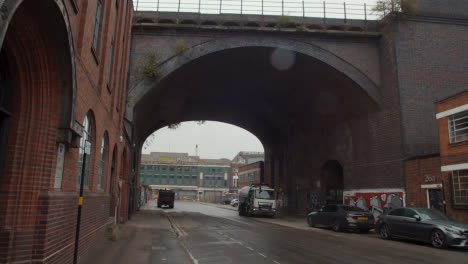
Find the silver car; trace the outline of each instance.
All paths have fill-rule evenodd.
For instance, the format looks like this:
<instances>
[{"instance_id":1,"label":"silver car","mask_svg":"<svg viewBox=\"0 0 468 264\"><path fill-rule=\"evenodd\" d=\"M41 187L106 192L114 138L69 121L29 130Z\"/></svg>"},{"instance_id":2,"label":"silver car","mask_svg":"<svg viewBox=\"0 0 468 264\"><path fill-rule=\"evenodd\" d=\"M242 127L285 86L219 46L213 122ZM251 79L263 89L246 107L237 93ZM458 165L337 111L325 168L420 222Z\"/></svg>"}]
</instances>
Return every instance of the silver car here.
<instances>
[{"instance_id":1,"label":"silver car","mask_svg":"<svg viewBox=\"0 0 468 264\"><path fill-rule=\"evenodd\" d=\"M391 211L387 214L380 217L376 225L376 230L383 239L402 238L431 243L435 248L445 248L449 246L458 247L463 247L468 248L468 225L457 222L436 209L420 208L410 208L398 208Z\"/></svg>"}]
</instances>

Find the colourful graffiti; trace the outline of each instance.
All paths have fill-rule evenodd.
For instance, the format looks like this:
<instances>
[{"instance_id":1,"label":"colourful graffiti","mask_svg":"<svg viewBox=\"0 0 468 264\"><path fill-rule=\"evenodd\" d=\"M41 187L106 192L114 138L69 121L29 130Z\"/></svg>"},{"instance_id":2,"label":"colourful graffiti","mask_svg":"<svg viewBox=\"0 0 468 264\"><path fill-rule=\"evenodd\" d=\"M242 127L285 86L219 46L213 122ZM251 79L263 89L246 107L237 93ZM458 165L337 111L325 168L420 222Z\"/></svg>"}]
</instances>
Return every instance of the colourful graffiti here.
<instances>
[{"instance_id":1,"label":"colourful graffiti","mask_svg":"<svg viewBox=\"0 0 468 264\"><path fill-rule=\"evenodd\" d=\"M376 219L382 214L392 209L402 207L404 206L404 191L384 192L379 191L373 192L363 192L355 191L357 192L344 191L344 204L360 207L360 208L371 211Z\"/></svg>"}]
</instances>

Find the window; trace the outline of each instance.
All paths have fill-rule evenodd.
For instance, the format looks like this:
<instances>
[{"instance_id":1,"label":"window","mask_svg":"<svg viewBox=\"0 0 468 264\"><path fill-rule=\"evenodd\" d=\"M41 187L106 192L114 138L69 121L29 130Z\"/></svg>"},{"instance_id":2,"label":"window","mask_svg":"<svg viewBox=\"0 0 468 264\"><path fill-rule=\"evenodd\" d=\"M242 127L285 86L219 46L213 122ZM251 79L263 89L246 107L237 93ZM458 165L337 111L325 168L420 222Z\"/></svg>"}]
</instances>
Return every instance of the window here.
<instances>
[{"instance_id":1,"label":"window","mask_svg":"<svg viewBox=\"0 0 468 264\"><path fill-rule=\"evenodd\" d=\"M114 46L114 42L112 39L110 50L110 58L108 67L107 82L107 86L109 89L111 84L112 72L113 64ZM109 90L110 93L110 88Z\"/></svg>"},{"instance_id":2,"label":"window","mask_svg":"<svg viewBox=\"0 0 468 264\"><path fill-rule=\"evenodd\" d=\"M91 115L88 113L85 118L83 125L84 128L83 133L83 137L81 137L80 142L78 167L77 186L80 186L82 176L84 152L85 151L86 141L90 143L90 154L86 156L86 163L84 173L84 187L89 188L90 176L91 171L92 143L93 133L92 126L91 121L92 123Z\"/></svg>"},{"instance_id":3,"label":"window","mask_svg":"<svg viewBox=\"0 0 468 264\"><path fill-rule=\"evenodd\" d=\"M449 119L449 133L450 143L454 143L462 141L468 140L468 111L466 111L450 116Z\"/></svg>"},{"instance_id":4,"label":"window","mask_svg":"<svg viewBox=\"0 0 468 264\"><path fill-rule=\"evenodd\" d=\"M454 205L459 205L468 206L468 170L460 170L456 171L453 171L452 174L453 197Z\"/></svg>"},{"instance_id":5,"label":"window","mask_svg":"<svg viewBox=\"0 0 468 264\"><path fill-rule=\"evenodd\" d=\"M417 214L414 210L410 209L406 209L405 212L405 217L414 218L415 214L416 216Z\"/></svg>"},{"instance_id":6,"label":"window","mask_svg":"<svg viewBox=\"0 0 468 264\"><path fill-rule=\"evenodd\" d=\"M96 11L95 15L94 32L93 30L92 48L95 54L98 55L99 42L99 38L101 29L102 13L102 0L98 0L97 3Z\"/></svg>"},{"instance_id":7,"label":"window","mask_svg":"<svg viewBox=\"0 0 468 264\"><path fill-rule=\"evenodd\" d=\"M105 134L102 139L101 150L101 157L99 165L98 187L98 189L102 190L104 189L105 179L106 162L107 158L108 147L107 138L107 134Z\"/></svg>"},{"instance_id":8,"label":"window","mask_svg":"<svg viewBox=\"0 0 468 264\"><path fill-rule=\"evenodd\" d=\"M389 215L396 216L404 216L405 214L405 209L403 208L399 208L397 209L396 209L390 212Z\"/></svg>"}]
</instances>

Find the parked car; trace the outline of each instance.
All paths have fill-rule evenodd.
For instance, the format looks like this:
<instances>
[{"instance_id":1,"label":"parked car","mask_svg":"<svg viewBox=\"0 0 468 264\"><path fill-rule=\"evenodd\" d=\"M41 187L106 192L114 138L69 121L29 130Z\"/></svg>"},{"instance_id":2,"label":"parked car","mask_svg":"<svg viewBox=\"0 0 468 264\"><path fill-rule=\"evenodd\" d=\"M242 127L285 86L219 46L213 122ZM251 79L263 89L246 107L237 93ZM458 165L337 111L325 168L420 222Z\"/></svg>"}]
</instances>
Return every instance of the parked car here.
<instances>
[{"instance_id":1,"label":"parked car","mask_svg":"<svg viewBox=\"0 0 468 264\"><path fill-rule=\"evenodd\" d=\"M349 230L358 230L361 232L367 232L374 227L374 216L369 212L365 210L358 207L346 205L327 205L323 207L317 211L312 212L307 215L307 220L308 224L312 227L318 226L327 227L331 227L334 231Z\"/></svg>"},{"instance_id":2,"label":"parked car","mask_svg":"<svg viewBox=\"0 0 468 264\"><path fill-rule=\"evenodd\" d=\"M238 206L238 199L235 199L231 200L231 204L230 202L231 206L236 207Z\"/></svg>"},{"instance_id":3,"label":"parked car","mask_svg":"<svg viewBox=\"0 0 468 264\"><path fill-rule=\"evenodd\" d=\"M468 225L457 222L436 209L420 208L407 208L398 208L391 211L387 214L380 217L376 225L376 230L383 239L402 238L431 243L435 248L444 248L448 246L468 248Z\"/></svg>"}]
</instances>

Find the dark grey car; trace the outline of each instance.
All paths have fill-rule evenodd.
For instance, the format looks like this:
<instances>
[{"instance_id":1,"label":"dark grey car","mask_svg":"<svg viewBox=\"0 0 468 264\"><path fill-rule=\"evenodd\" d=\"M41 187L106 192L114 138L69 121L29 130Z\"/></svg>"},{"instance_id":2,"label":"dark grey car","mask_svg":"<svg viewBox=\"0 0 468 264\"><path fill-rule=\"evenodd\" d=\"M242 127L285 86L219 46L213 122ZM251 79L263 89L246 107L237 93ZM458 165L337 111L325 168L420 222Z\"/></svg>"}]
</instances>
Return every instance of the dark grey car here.
<instances>
[{"instance_id":1,"label":"dark grey car","mask_svg":"<svg viewBox=\"0 0 468 264\"><path fill-rule=\"evenodd\" d=\"M387 214L380 217L376 225L376 230L383 239L399 238L403 238L421 241L430 243L437 248L444 248L448 246L461 247L468 247L468 225L457 222L439 211L434 209L422 208L399 208L391 211Z\"/></svg>"},{"instance_id":2,"label":"dark grey car","mask_svg":"<svg viewBox=\"0 0 468 264\"><path fill-rule=\"evenodd\" d=\"M339 231L344 229L357 230L361 232L367 232L374 227L374 216L369 212L358 207L346 205L326 205L319 210L308 214L307 219L308 224L313 227L317 226L330 227L335 231Z\"/></svg>"}]
</instances>

